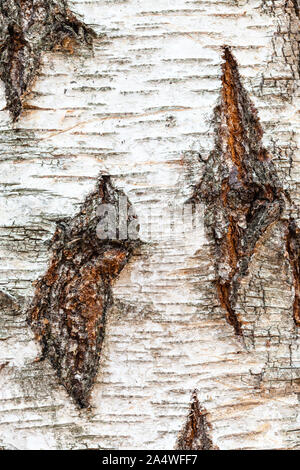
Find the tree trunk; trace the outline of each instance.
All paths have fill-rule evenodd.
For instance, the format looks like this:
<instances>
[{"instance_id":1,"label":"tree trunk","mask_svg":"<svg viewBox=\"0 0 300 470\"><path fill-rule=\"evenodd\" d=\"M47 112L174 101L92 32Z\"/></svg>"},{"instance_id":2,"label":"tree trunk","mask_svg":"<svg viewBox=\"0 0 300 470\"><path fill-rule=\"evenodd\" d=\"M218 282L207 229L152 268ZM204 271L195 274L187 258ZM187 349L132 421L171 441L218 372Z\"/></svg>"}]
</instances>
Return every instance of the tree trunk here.
<instances>
[{"instance_id":1,"label":"tree trunk","mask_svg":"<svg viewBox=\"0 0 300 470\"><path fill-rule=\"evenodd\" d=\"M300 20L298 0L152 0L73 1L68 3L83 28L96 32L92 48L84 42L60 48L41 42L37 47L41 63L31 74L25 89L18 87L18 113L9 108L7 83L1 82L0 113L1 160L0 293L0 446L5 449L288 449L299 449L300 337L300 237L298 149L300 122L298 109ZM113 252L97 240L101 249L88 265L84 256L94 243L73 245L94 223L93 191L106 174L115 194L127 195L141 230L135 245L122 241ZM65 351L80 344L84 365L67 362ZM73 344L72 328L80 324L85 332L90 327L91 335ZM80 276L74 282L62 275L70 265L65 251L71 247L68 255ZM100 326L90 322L90 313L102 307L108 297ZM66 290L73 292L71 312L65 327L56 326L71 304ZM83 301L80 293L87 282L91 294ZM78 399L77 379L85 399ZM90 281L89 274L96 269L99 276ZM94 349L93 337L102 338ZM58 40L66 46L66 36Z\"/></svg>"}]
</instances>

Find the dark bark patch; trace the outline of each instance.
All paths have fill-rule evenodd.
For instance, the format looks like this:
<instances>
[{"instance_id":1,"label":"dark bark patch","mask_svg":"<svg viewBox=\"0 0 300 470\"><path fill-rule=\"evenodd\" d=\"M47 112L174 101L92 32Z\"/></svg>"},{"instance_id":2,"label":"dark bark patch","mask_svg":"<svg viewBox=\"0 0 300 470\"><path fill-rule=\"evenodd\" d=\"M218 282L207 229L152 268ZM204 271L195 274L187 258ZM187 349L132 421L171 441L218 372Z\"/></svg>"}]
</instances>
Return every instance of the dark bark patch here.
<instances>
[{"instance_id":1,"label":"dark bark patch","mask_svg":"<svg viewBox=\"0 0 300 470\"><path fill-rule=\"evenodd\" d=\"M294 287L295 292L294 296L293 311L293 316L296 326L300 327L300 231L293 220L290 220L287 224L286 242L286 246L293 275Z\"/></svg>"},{"instance_id":2,"label":"dark bark patch","mask_svg":"<svg viewBox=\"0 0 300 470\"><path fill-rule=\"evenodd\" d=\"M214 241L215 251L216 283L220 301L226 312L227 320L233 327L237 335L242 336L242 326L235 309L237 294L241 279L247 274L249 263L258 241L269 225L279 219L284 207L283 192L274 166L267 152L262 145L262 130L257 113L240 80L237 63L229 49L225 47L222 79L221 100L215 111L216 136L215 147L207 161L202 180L196 188L194 198L205 202L205 223L208 234Z\"/></svg>"},{"instance_id":3,"label":"dark bark patch","mask_svg":"<svg viewBox=\"0 0 300 470\"><path fill-rule=\"evenodd\" d=\"M14 120L18 118L22 111L24 99L36 75L40 65L41 53L45 50L55 50L59 48L72 53L75 44L83 43L90 46L95 33L81 22L68 8L65 0L1 0L0 5L0 76L5 85L7 105Z\"/></svg>"},{"instance_id":4,"label":"dark bark patch","mask_svg":"<svg viewBox=\"0 0 300 470\"><path fill-rule=\"evenodd\" d=\"M217 446L214 446L211 438L209 432L211 427L207 419L207 412L200 406L197 395L197 391L194 391L187 421L183 430L178 440L177 447L178 450L218 450Z\"/></svg>"},{"instance_id":5,"label":"dark bark patch","mask_svg":"<svg viewBox=\"0 0 300 470\"><path fill-rule=\"evenodd\" d=\"M139 245L139 241L127 239L120 240L119 234L106 240L98 237L99 217L99 208L103 203L114 209L118 219L122 215L118 211L120 197L127 201L128 224L135 223L136 217L132 212L132 208L123 193L113 187L108 177L101 177L95 191L87 197L78 214L72 218L63 220L57 223L57 228L51 243L52 255L47 273L36 283L35 296L28 312L28 321L42 347L43 358L48 358L56 371L61 382L80 407L87 407L89 403L89 396L98 368L104 336L107 312L112 302L112 282L128 262L135 248Z\"/></svg>"},{"instance_id":6,"label":"dark bark patch","mask_svg":"<svg viewBox=\"0 0 300 470\"><path fill-rule=\"evenodd\" d=\"M299 0L292 0L292 2L295 12L298 17L300 16L300 13L299 15L300 11Z\"/></svg>"}]
</instances>

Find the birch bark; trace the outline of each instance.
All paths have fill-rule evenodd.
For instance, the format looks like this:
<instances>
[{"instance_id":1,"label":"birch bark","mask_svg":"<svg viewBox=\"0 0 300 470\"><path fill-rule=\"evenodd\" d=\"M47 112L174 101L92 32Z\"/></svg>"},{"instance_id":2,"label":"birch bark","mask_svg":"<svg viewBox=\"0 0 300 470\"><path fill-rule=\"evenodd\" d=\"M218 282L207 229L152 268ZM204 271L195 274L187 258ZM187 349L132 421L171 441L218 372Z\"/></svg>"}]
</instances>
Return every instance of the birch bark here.
<instances>
[{"instance_id":1,"label":"birch bark","mask_svg":"<svg viewBox=\"0 0 300 470\"><path fill-rule=\"evenodd\" d=\"M1 82L0 110L0 291L0 446L6 449L171 449L176 447L180 433L185 427L194 390L209 427L208 443L218 449L299 449L300 427L299 402L300 368L299 332L293 318L295 283L285 239L285 222L280 220L270 225L260 241L249 265L249 272L241 281L235 307L249 334L246 343L235 335L220 304L214 281L214 246L204 230L202 204L196 207L196 223L191 225L188 210L181 214L202 175L215 140L214 109L220 99L223 46L230 47L238 65L243 86L257 109L263 131L263 145L272 157L283 188L291 195L282 218L293 218L300 227L299 82L299 12L296 1L287 0L77 0L69 3L73 12L97 33L92 52L82 47L70 54L63 51L42 53L42 64L20 119L13 124L6 106L4 86ZM87 195L93 190L99 174L110 175L115 186L127 195L138 217L143 245L125 267L113 286L114 305L109 312L99 370L92 393L90 410L79 410L63 388L49 362L34 362L41 350L26 322L25 311L34 295L33 282L45 273L49 262L48 241L53 237L57 219L74 216Z\"/></svg>"}]
</instances>

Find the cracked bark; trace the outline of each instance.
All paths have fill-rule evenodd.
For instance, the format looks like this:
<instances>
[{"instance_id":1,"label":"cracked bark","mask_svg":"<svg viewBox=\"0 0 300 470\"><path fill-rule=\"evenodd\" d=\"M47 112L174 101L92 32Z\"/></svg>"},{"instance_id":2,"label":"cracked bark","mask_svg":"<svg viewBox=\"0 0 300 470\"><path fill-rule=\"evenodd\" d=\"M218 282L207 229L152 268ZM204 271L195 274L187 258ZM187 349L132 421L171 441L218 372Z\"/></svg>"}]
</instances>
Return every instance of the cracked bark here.
<instances>
[{"instance_id":1,"label":"cracked bark","mask_svg":"<svg viewBox=\"0 0 300 470\"><path fill-rule=\"evenodd\" d=\"M110 238L105 241L98 237L97 230L99 219L97 212L100 205L109 205L118 211L119 199L123 194L111 185L109 178L105 176L100 178L95 191L87 197L80 211L74 218L59 221L51 245L52 255L50 265L44 277L37 282L35 296L28 312L28 321L42 347L42 359L48 358L56 371L61 382L80 407L89 407L89 396L98 368L105 331L106 317L112 302L111 284L128 262L134 249L139 243L128 238L121 240L117 230L115 239ZM129 226L136 217L131 214L126 222ZM126 212L130 214L132 207L128 202ZM123 216L118 212L118 220Z\"/></svg>"},{"instance_id":2,"label":"cracked bark","mask_svg":"<svg viewBox=\"0 0 300 470\"><path fill-rule=\"evenodd\" d=\"M178 440L177 449L182 450L218 450L217 446L214 446L211 438L209 434L210 428L211 427L207 419L207 412L200 406L197 395L196 391L193 392L192 400L189 413L186 424Z\"/></svg>"},{"instance_id":3,"label":"cracked bark","mask_svg":"<svg viewBox=\"0 0 300 470\"><path fill-rule=\"evenodd\" d=\"M95 35L92 30L85 25L70 11L65 0L2 0L0 6L0 76L5 85L7 105L14 120L18 118L22 111L26 95L30 90L30 86L37 74L40 65L42 51L62 49L72 54L74 50L74 46L82 43L90 46Z\"/></svg>"},{"instance_id":4,"label":"cracked bark","mask_svg":"<svg viewBox=\"0 0 300 470\"><path fill-rule=\"evenodd\" d=\"M221 102L215 111L216 139L215 148L207 161L203 178L196 189L194 198L206 202L205 222L207 230L215 244L216 284L221 304L226 311L227 318L237 335L242 335L242 325L235 311L237 292L242 278L247 274L249 264L257 243L264 232L272 223L279 219L284 207L284 200L281 186L270 157L262 145L262 129L255 109L241 83L237 64L229 48L225 47L222 81Z\"/></svg>"}]
</instances>

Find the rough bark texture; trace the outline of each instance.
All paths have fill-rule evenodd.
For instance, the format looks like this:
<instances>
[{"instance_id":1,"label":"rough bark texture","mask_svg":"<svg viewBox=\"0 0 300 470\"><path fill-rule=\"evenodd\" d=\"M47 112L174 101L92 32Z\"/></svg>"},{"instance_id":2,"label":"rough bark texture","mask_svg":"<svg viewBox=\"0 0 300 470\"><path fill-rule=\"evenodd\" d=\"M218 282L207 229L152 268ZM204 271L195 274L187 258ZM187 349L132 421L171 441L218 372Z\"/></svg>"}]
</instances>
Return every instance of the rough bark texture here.
<instances>
[{"instance_id":1,"label":"rough bark texture","mask_svg":"<svg viewBox=\"0 0 300 470\"><path fill-rule=\"evenodd\" d=\"M207 412L203 409L201 409L198 399L196 390L194 392L192 398L189 415L184 429L179 437L178 442L177 449L182 450L217 450L217 448L213 446L213 443L209 435L210 426L207 420Z\"/></svg>"},{"instance_id":2,"label":"rough bark texture","mask_svg":"<svg viewBox=\"0 0 300 470\"><path fill-rule=\"evenodd\" d=\"M88 196L79 213L72 219L66 219L59 222L51 243L52 255L49 269L45 275L37 284L35 296L28 313L28 322L42 346L42 357L49 359L63 385L80 407L87 407L89 403L89 396L98 367L105 332L106 316L112 301L111 282L122 270L129 260L134 248L138 246L138 242L130 241L128 238L121 240L116 229L115 239L109 238L105 241L98 237L97 230L99 219L97 212L101 204L114 208L120 219L119 202L123 194L113 188L108 177L101 177L98 183L96 190ZM132 213L126 221L130 225L134 217ZM131 206L127 203L126 214L131 210Z\"/></svg>"},{"instance_id":3,"label":"rough bark texture","mask_svg":"<svg viewBox=\"0 0 300 470\"><path fill-rule=\"evenodd\" d=\"M300 236L299 229L294 221L290 220L287 225L287 233L286 237L287 247L287 251L291 265L293 274L294 288L294 295L293 312L295 324L300 327Z\"/></svg>"},{"instance_id":4,"label":"rough bark texture","mask_svg":"<svg viewBox=\"0 0 300 470\"><path fill-rule=\"evenodd\" d=\"M241 279L247 274L249 265L257 243L270 224L279 219L284 207L284 199L275 168L262 144L262 130L254 106L248 98L240 80L237 64L229 49L225 46L222 80L221 103L215 110L216 140L215 148L208 159L202 180L195 192L195 198L206 202L205 220L208 233L213 239L216 246L215 254L216 264L216 283L221 305L225 308L228 320L237 335L242 335L242 325L235 311L236 298Z\"/></svg>"},{"instance_id":5,"label":"rough bark texture","mask_svg":"<svg viewBox=\"0 0 300 470\"><path fill-rule=\"evenodd\" d=\"M5 89L0 82L0 264L0 290L4 292L1 302L0 327L0 426L0 446L6 448L33 449L112 449L173 449L189 415L191 393L196 389L201 408L207 411L207 420L211 425L209 437L218 449L299 449L300 340L293 315L298 257L297 244L288 252L287 234L289 221L293 219L296 235L300 225L300 183L299 50L300 21L292 1L232 0L142 0L77 0L69 4L73 12L96 31L93 58L84 48L81 54L42 53L40 68L26 101L28 107L13 126L6 106ZM25 310L34 297L33 282L45 273L49 264L48 244L57 229L56 220L75 217L88 194L94 190L98 174L109 174L115 187L127 194L138 217L143 243L113 282L114 303L108 312L99 366L90 398L91 410L81 410L73 403L49 362L35 362L40 347L26 321ZM235 299L235 313L242 326L244 341L240 340L226 320L216 287L214 239L206 236L202 222L195 228L174 209L182 209L206 172L208 159L215 147L217 128L213 112L221 97L225 44L229 47L238 67L241 85L256 108L263 134L261 146L270 156L283 192L290 195L280 219L272 222L260 237L249 263L247 274L241 276ZM195 206L195 215L201 216L205 204ZM171 227L161 226L170 217Z\"/></svg>"},{"instance_id":6,"label":"rough bark texture","mask_svg":"<svg viewBox=\"0 0 300 470\"><path fill-rule=\"evenodd\" d=\"M40 66L42 51L62 48L70 53L74 53L74 47L82 43L90 45L94 36L93 31L85 26L68 8L65 0L2 0L0 6L0 76L5 84L7 106L11 113L14 120L18 118L22 110L25 98Z\"/></svg>"}]
</instances>

